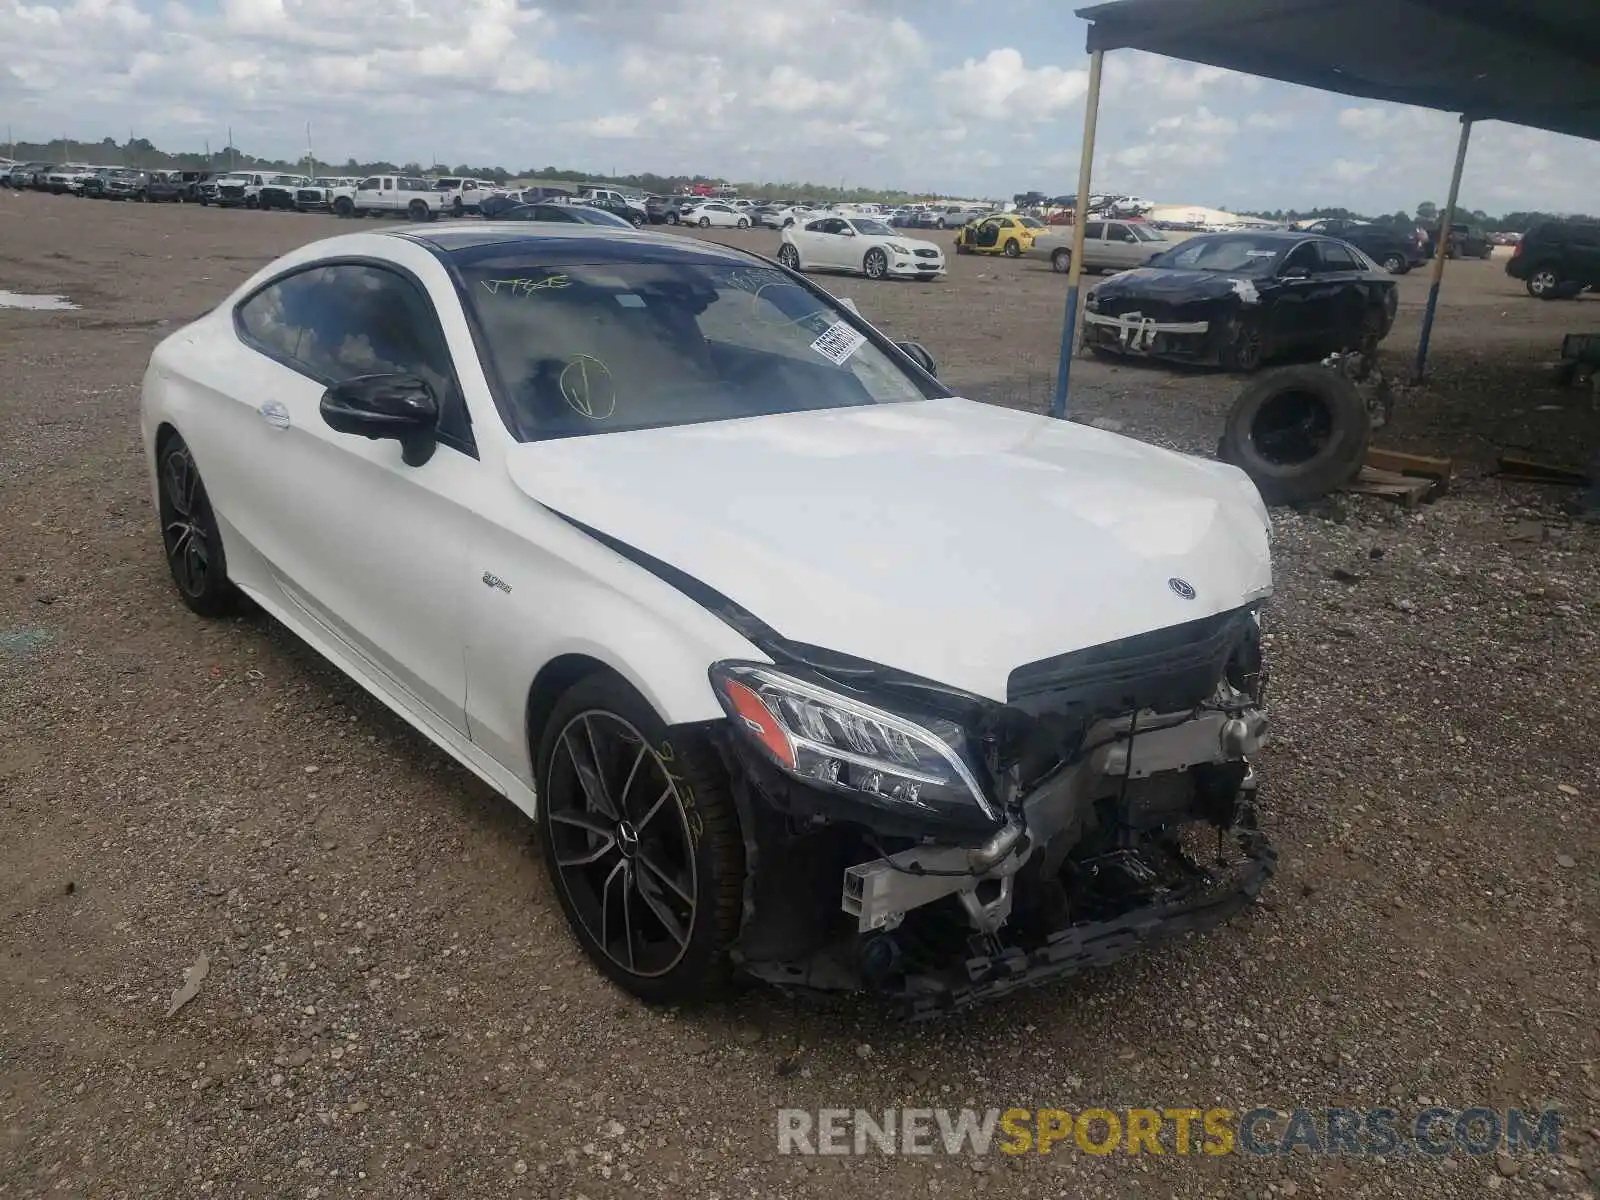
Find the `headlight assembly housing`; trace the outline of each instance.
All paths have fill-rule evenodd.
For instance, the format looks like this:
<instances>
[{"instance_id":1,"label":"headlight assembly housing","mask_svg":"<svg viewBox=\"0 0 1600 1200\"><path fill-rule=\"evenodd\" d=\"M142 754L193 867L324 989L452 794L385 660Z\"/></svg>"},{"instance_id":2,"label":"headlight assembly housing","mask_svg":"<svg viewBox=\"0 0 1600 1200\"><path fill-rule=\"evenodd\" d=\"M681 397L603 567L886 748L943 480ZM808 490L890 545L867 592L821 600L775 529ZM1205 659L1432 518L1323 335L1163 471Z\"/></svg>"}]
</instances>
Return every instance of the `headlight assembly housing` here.
<instances>
[{"instance_id":1,"label":"headlight assembly housing","mask_svg":"<svg viewBox=\"0 0 1600 1200\"><path fill-rule=\"evenodd\" d=\"M872 703L814 680L760 663L719 662L709 671L712 686L735 731L770 764L791 778L902 818L971 827L998 824L1002 817L980 782L984 773L972 751L966 729L950 719Z\"/></svg>"}]
</instances>

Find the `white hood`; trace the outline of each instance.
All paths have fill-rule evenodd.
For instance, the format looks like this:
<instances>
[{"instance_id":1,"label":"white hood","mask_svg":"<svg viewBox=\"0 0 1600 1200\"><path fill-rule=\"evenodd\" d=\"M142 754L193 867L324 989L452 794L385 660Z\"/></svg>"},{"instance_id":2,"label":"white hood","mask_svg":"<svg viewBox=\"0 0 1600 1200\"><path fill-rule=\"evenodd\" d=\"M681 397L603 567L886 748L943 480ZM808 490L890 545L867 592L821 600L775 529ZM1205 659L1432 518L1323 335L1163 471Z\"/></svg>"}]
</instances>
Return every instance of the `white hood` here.
<instances>
[{"instance_id":1,"label":"white hood","mask_svg":"<svg viewBox=\"0 0 1600 1200\"><path fill-rule=\"evenodd\" d=\"M826 410L650 430L565 438L516 446L507 463L515 483L533 499L680 569L735 601L787 638L857 656L1002 701L1013 668L1053 655L1225 611L1271 592L1268 515L1252 482L1238 469L1186 456L1088 427L956 398ZM1191 584L1195 598L1183 599L1174 578Z\"/></svg>"}]
</instances>

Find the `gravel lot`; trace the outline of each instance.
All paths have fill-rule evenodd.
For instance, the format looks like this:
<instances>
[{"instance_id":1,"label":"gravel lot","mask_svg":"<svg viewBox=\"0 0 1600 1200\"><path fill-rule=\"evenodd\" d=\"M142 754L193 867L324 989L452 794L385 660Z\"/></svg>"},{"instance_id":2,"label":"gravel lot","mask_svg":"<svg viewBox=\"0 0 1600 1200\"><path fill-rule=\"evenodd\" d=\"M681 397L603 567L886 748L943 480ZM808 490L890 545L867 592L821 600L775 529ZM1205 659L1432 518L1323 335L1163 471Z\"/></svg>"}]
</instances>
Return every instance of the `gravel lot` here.
<instances>
[{"instance_id":1,"label":"gravel lot","mask_svg":"<svg viewBox=\"0 0 1600 1200\"><path fill-rule=\"evenodd\" d=\"M278 252L349 225L324 217L111 204L0 192L0 290L67 294L80 311L0 315L0 1196L577 1196L1476 1197L1600 1191L1600 837L1596 831L1600 531L1560 517L1561 490L1503 484L1485 475L1499 445L1580 463L1596 427L1586 394L1546 382L1562 331L1600 324L1600 302L1534 303L1493 263L1450 264L1432 386L1407 393L1381 444L1458 456L1453 492L1414 514L1360 498L1275 514L1279 592L1269 617L1276 741L1260 762L1267 818L1283 862L1263 902L1225 929L938 1024L900 1026L863 1004L807 1002L759 989L709 1012L649 1011L613 989L579 958L521 816L262 615L208 625L180 606L166 579L136 436L138 384L151 346ZM777 1107L1393 1106L1408 1115L1430 1104L1564 1109L1563 1158L1090 1157L1064 1145L1050 1156L803 1158L777 1155ZM1042 406L1053 370L1063 286L1044 264L958 257L949 280L933 286L837 281L873 321L928 345L955 384L1000 403ZM1080 360L1078 416L1115 420L1134 435L1199 451L1212 446L1236 379ZM1427 278L1407 276L1389 367L1410 360ZM172 994L202 952L211 964L197 999L169 1018ZM727 236L771 253L774 233Z\"/></svg>"}]
</instances>

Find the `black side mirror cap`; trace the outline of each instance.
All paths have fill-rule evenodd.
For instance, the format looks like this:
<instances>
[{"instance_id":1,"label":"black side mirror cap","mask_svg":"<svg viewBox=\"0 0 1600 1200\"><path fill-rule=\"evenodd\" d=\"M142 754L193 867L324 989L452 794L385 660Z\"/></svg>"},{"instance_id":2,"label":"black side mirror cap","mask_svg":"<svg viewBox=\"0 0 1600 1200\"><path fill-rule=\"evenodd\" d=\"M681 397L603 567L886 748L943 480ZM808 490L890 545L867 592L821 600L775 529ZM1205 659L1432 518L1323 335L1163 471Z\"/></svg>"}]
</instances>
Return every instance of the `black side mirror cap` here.
<instances>
[{"instance_id":1,"label":"black side mirror cap","mask_svg":"<svg viewBox=\"0 0 1600 1200\"><path fill-rule=\"evenodd\" d=\"M899 348L930 376L937 378L937 368L936 363L931 354L921 343L913 341L902 341L895 344Z\"/></svg>"},{"instance_id":2,"label":"black side mirror cap","mask_svg":"<svg viewBox=\"0 0 1600 1200\"><path fill-rule=\"evenodd\" d=\"M324 420L334 431L376 439L394 439L401 442L404 462L410 466L421 466L430 459L436 446L439 406L431 386L419 376L408 373L388 373L354 377L331 386L324 394L319 407Z\"/></svg>"}]
</instances>

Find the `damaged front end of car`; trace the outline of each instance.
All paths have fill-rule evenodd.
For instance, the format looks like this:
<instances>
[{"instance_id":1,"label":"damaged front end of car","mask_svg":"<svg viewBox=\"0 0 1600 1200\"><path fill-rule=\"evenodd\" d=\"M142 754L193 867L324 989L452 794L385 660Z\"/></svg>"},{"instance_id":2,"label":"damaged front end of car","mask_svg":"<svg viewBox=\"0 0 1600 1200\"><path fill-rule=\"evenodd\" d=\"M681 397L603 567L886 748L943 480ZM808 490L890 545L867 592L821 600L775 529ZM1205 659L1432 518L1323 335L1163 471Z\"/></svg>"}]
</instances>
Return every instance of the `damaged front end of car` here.
<instances>
[{"instance_id":1,"label":"damaged front end of car","mask_svg":"<svg viewBox=\"0 0 1600 1200\"><path fill-rule=\"evenodd\" d=\"M1112 961L1148 940L1216 925L1249 903L1272 872L1276 856L1256 821L1256 782L1249 759L1268 736L1258 604L1057 656L1013 670L1004 705L856 659L777 638L761 643L772 663L719 662L711 682L729 718L711 731L733 780L747 850L744 912L733 956L748 973L779 985L879 993L918 1017L934 1014Z\"/></svg>"}]
</instances>

